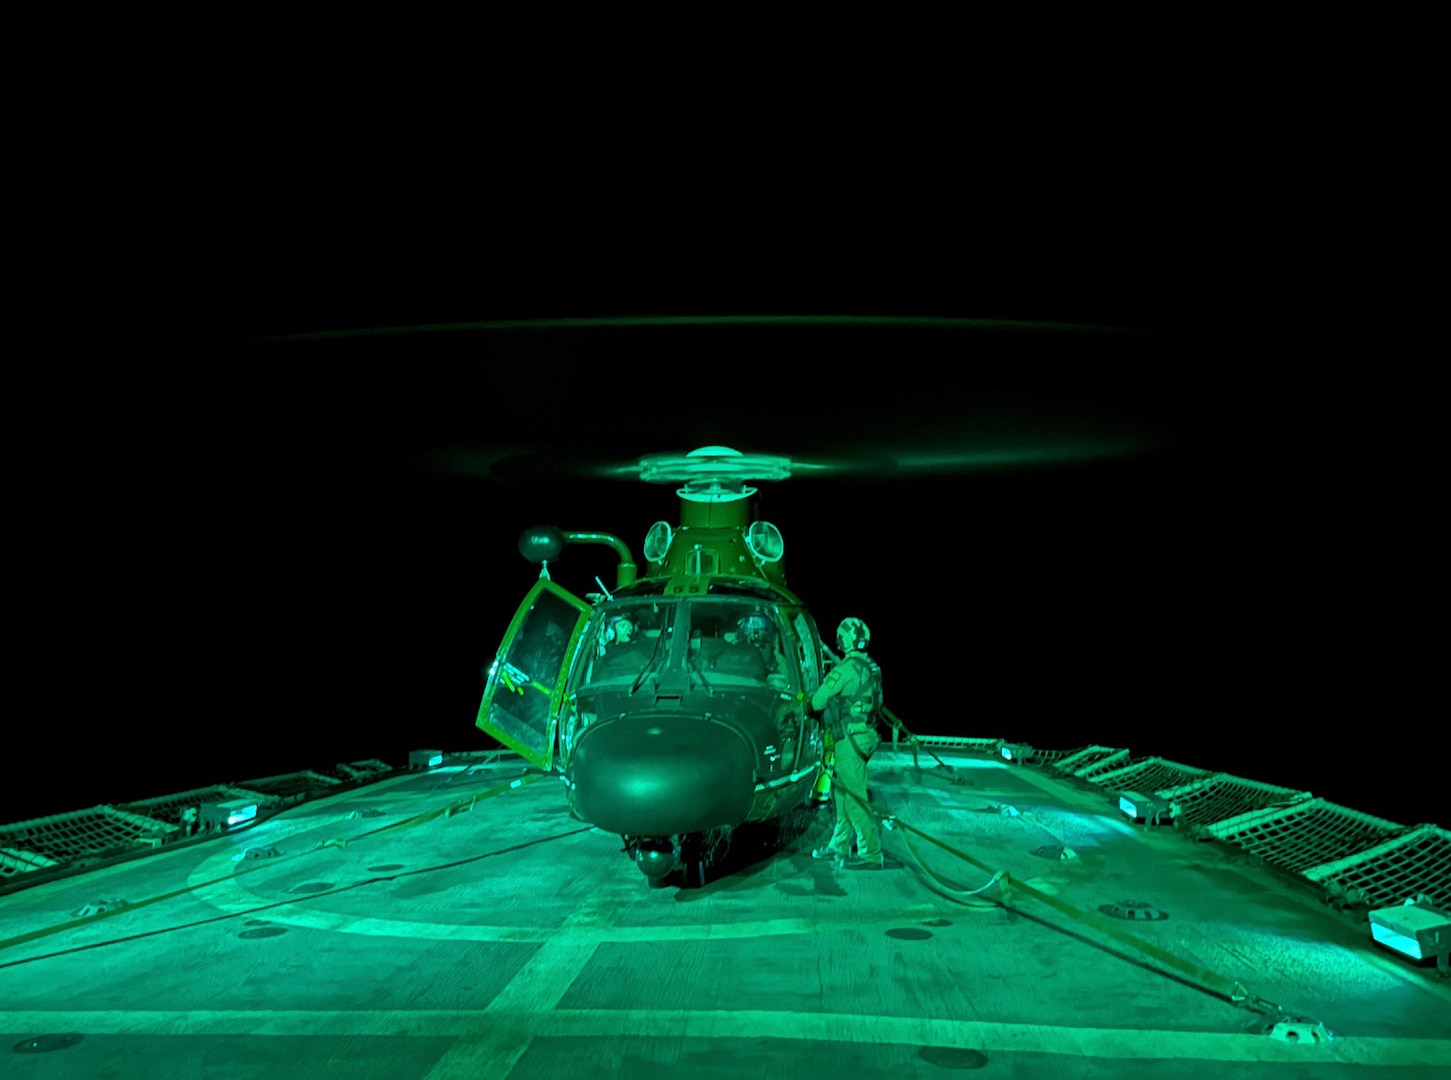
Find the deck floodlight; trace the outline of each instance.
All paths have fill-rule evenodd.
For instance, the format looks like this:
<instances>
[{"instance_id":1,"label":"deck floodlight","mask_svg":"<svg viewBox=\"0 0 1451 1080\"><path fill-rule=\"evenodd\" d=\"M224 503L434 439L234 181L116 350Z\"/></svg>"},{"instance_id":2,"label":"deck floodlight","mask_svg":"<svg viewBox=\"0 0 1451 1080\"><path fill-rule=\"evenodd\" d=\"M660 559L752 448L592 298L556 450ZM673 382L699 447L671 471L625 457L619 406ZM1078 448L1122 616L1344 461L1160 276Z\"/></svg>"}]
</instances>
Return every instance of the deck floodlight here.
<instances>
[{"instance_id":1,"label":"deck floodlight","mask_svg":"<svg viewBox=\"0 0 1451 1080\"><path fill-rule=\"evenodd\" d=\"M1150 795L1134 792L1121 792L1119 799L1119 809L1132 820L1149 825L1163 824L1172 821L1173 810L1169 801Z\"/></svg>"},{"instance_id":2,"label":"deck floodlight","mask_svg":"<svg viewBox=\"0 0 1451 1080\"><path fill-rule=\"evenodd\" d=\"M409 764L410 768L419 769L430 769L439 766L443 760L443 755L441 751L429 749L421 749L410 752Z\"/></svg>"},{"instance_id":3,"label":"deck floodlight","mask_svg":"<svg viewBox=\"0 0 1451 1080\"><path fill-rule=\"evenodd\" d=\"M1447 959L1451 951L1451 914L1434 906L1423 898L1407 899L1401 906L1370 910L1368 916L1373 940L1390 949L1418 962L1434 961L1439 975L1444 977L1451 976L1451 962Z\"/></svg>"},{"instance_id":4,"label":"deck floodlight","mask_svg":"<svg viewBox=\"0 0 1451 1080\"><path fill-rule=\"evenodd\" d=\"M244 799L229 800L205 803L200 806L200 819L203 829L223 829L255 819L257 811L257 805L255 801Z\"/></svg>"},{"instance_id":5,"label":"deck floodlight","mask_svg":"<svg viewBox=\"0 0 1451 1080\"><path fill-rule=\"evenodd\" d=\"M1035 749L1030 745L1025 743L1014 743L1002 742L1000 746L1000 753L1004 760L1021 764L1032 758Z\"/></svg>"}]
</instances>

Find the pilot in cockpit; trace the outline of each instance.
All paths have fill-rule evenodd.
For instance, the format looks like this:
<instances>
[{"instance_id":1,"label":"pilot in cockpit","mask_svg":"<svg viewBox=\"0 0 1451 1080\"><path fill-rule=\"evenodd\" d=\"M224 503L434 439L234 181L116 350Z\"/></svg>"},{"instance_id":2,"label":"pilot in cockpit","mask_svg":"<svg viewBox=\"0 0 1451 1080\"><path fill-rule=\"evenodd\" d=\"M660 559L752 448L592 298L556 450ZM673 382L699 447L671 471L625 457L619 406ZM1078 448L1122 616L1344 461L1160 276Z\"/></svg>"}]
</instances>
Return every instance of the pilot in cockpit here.
<instances>
[{"instance_id":1,"label":"pilot in cockpit","mask_svg":"<svg viewBox=\"0 0 1451 1080\"><path fill-rule=\"evenodd\" d=\"M781 668L778 637L774 626L768 617L759 613L743 616L737 623L734 636L736 640L748 643L756 649L765 665L768 674L777 673Z\"/></svg>"},{"instance_id":2,"label":"pilot in cockpit","mask_svg":"<svg viewBox=\"0 0 1451 1080\"><path fill-rule=\"evenodd\" d=\"M713 614L700 620L697 628L699 638L693 637L692 647L696 652L696 660L704 671L764 681L769 671L759 649L742 631L739 621L728 630L723 626L724 620Z\"/></svg>"},{"instance_id":3,"label":"pilot in cockpit","mask_svg":"<svg viewBox=\"0 0 1451 1080\"><path fill-rule=\"evenodd\" d=\"M651 653L651 644L637 626L636 617L629 614L622 614L603 628L598 639L600 652L596 658L593 669L593 679L615 677L636 673L648 663Z\"/></svg>"}]
</instances>

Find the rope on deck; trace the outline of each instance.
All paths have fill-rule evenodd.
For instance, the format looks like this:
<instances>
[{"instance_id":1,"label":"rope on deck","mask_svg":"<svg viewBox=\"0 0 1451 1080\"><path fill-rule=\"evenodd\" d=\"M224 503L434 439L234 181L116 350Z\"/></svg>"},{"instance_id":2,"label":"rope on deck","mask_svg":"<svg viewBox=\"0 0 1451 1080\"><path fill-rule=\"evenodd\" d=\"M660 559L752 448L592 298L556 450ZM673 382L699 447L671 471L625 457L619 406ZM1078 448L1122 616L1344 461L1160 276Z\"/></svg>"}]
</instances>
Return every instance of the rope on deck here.
<instances>
[{"instance_id":1,"label":"rope on deck","mask_svg":"<svg viewBox=\"0 0 1451 1080\"><path fill-rule=\"evenodd\" d=\"M967 895L982 895L995 882L1001 887L1001 900L984 895L985 900L1009 910L1016 910L1011 903L1011 891L1015 891L1138 951L1205 992L1232 1004L1270 1013L1280 1012L1279 1007L1252 994L1238 981L1190 962L1109 922L1097 914L1083 910L1014 878L1004 870L996 870L972 856L892 815L881 812L862 796L834 778L834 786L865 808L883 827L919 837L991 876L989 882L977 890L968 891L948 886L951 891ZM920 867L922 862L908 840L907 845ZM923 866L928 875L940 882L940 876Z\"/></svg>"}]
</instances>

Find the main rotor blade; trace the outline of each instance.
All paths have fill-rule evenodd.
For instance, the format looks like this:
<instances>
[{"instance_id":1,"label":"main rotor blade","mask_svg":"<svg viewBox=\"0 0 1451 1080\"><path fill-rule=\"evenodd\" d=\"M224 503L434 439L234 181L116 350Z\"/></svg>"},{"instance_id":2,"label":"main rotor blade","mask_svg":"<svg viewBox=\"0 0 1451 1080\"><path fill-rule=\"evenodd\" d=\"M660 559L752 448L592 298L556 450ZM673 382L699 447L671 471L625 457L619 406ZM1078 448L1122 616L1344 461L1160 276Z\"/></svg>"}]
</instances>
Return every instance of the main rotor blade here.
<instances>
[{"instance_id":1,"label":"main rotor blade","mask_svg":"<svg viewBox=\"0 0 1451 1080\"><path fill-rule=\"evenodd\" d=\"M1153 332L1142 327L1039 320L977 318L921 315L854 315L740 314L736 315L571 317L534 319L465 321L323 330L251 337L254 343L297 342L393 336L439 334L485 330L629 328L712 326L783 326L898 327L924 329L968 329L1041 333L1137 336Z\"/></svg>"},{"instance_id":2,"label":"main rotor blade","mask_svg":"<svg viewBox=\"0 0 1451 1080\"><path fill-rule=\"evenodd\" d=\"M888 479L895 477L949 475L977 471L1065 465L1130 456L1154 448L1151 440L1141 436L1125 436L994 443L988 442L893 448L868 448L843 454L789 458L790 479L827 478ZM639 481L642 477L643 459L602 463L582 453L532 452L515 449L453 447L431 450L418 460L424 469L445 474L499 480L522 480L568 477ZM750 477L754 480L769 480L773 477Z\"/></svg>"}]
</instances>

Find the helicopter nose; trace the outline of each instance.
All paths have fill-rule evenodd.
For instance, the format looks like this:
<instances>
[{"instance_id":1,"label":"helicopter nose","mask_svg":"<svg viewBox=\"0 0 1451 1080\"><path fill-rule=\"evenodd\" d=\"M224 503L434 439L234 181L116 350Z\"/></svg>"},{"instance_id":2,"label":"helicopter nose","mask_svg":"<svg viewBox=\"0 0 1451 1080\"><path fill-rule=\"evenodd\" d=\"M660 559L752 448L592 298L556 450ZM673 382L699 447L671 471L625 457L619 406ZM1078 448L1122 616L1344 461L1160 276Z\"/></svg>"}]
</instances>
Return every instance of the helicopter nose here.
<instances>
[{"instance_id":1,"label":"helicopter nose","mask_svg":"<svg viewBox=\"0 0 1451 1080\"><path fill-rule=\"evenodd\" d=\"M572 767L578 810L586 820L607 831L630 836L668 836L738 824L747 816L754 796L754 753L744 737L725 724L699 717L647 716L600 722L583 732L574 751Z\"/></svg>"}]
</instances>

